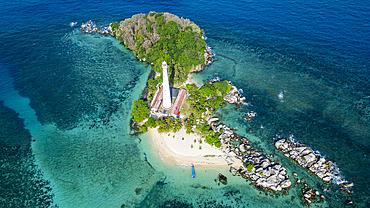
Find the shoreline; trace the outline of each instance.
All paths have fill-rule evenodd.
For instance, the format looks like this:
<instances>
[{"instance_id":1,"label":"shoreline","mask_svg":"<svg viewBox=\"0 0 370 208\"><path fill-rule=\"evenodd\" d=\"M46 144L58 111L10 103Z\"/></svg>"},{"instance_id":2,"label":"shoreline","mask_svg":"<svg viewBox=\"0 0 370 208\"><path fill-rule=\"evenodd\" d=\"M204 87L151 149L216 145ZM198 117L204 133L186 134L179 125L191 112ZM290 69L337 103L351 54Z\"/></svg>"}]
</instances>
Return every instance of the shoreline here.
<instances>
[{"instance_id":1,"label":"shoreline","mask_svg":"<svg viewBox=\"0 0 370 208\"><path fill-rule=\"evenodd\" d=\"M225 155L222 150L210 145L204 141L201 143L199 143L200 135L194 134L186 134L186 130L182 129L174 134L173 132L167 133L158 133L157 128L148 128L148 133L154 145L156 151L161 159L166 163L170 165L187 166L191 167L191 164L198 166L229 166L225 160ZM196 143L194 143L194 139L197 139ZM242 165L242 163L238 164L233 165ZM190 146L193 145L193 148ZM198 147L201 146L201 149Z\"/></svg>"}]
</instances>

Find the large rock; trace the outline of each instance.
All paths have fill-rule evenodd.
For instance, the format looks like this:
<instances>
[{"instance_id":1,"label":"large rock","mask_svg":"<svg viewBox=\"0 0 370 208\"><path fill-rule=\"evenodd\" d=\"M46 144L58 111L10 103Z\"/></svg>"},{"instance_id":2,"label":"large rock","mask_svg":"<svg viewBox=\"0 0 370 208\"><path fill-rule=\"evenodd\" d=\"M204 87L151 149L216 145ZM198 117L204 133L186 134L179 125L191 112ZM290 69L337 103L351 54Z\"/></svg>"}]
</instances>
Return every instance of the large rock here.
<instances>
[{"instance_id":1,"label":"large rock","mask_svg":"<svg viewBox=\"0 0 370 208\"><path fill-rule=\"evenodd\" d=\"M261 166L263 167L261 168L265 168L264 169L268 167L270 164L271 163L267 161L263 161L265 162L262 162Z\"/></svg>"},{"instance_id":2,"label":"large rock","mask_svg":"<svg viewBox=\"0 0 370 208\"><path fill-rule=\"evenodd\" d=\"M284 154L284 156L288 157L294 160L301 166L308 169L314 173L325 182L330 182L333 178L334 170L332 167L333 165L331 161L326 161L325 158L319 156L313 153L312 149L301 143L295 140L293 136L285 139L278 136L275 139L274 137L276 149L281 150Z\"/></svg>"},{"instance_id":3,"label":"large rock","mask_svg":"<svg viewBox=\"0 0 370 208\"><path fill-rule=\"evenodd\" d=\"M241 144L239 147L240 152L244 152L242 153L246 152L246 150L244 144Z\"/></svg>"},{"instance_id":4,"label":"large rock","mask_svg":"<svg viewBox=\"0 0 370 208\"><path fill-rule=\"evenodd\" d=\"M231 157L227 156L229 157L226 157L225 161L226 161L228 165L232 165L234 162Z\"/></svg>"},{"instance_id":5,"label":"large rock","mask_svg":"<svg viewBox=\"0 0 370 208\"><path fill-rule=\"evenodd\" d=\"M284 142L286 141L283 139L276 141L275 144L276 149L284 150L285 149L288 147L288 144Z\"/></svg>"},{"instance_id":6,"label":"large rock","mask_svg":"<svg viewBox=\"0 0 370 208\"><path fill-rule=\"evenodd\" d=\"M232 104L237 103L238 101L238 99L235 93L235 92L232 91L230 92L224 96L224 100L229 103Z\"/></svg>"},{"instance_id":7,"label":"large rock","mask_svg":"<svg viewBox=\"0 0 370 208\"><path fill-rule=\"evenodd\" d=\"M355 185L351 182L347 181L345 182L340 184L341 187L344 188L349 188L354 186Z\"/></svg>"},{"instance_id":8,"label":"large rock","mask_svg":"<svg viewBox=\"0 0 370 208\"><path fill-rule=\"evenodd\" d=\"M234 174L237 172L237 169L231 166L230 168L230 172Z\"/></svg>"},{"instance_id":9,"label":"large rock","mask_svg":"<svg viewBox=\"0 0 370 208\"><path fill-rule=\"evenodd\" d=\"M229 154L229 156L236 156L237 154L233 151L231 151L227 154Z\"/></svg>"},{"instance_id":10,"label":"large rock","mask_svg":"<svg viewBox=\"0 0 370 208\"><path fill-rule=\"evenodd\" d=\"M266 179L267 186L269 186L269 187L278 185L278 178L274 175L271 176Z\"/></svg>"},{"instance_id":11,"label":"large rock","mask_svg":"<svg viewBox=\"0 0 370 208\"><path fill-rule=\"evenodd\" d=\"M219 118L215 117L210 119L209 118L209 123L216 122L220 121L219 120Z\"/></svg>"},{"instance_id":12,"label":"large rock","mask_svg":"<svg viewBox=\"0 0 370 208\"><path fill-rule=\"evenodd\" d=\"M321 179L324 180L322 181L329 182L332 178L332 176L331 175L327 175Z\"/></svg>"},{"instance_id":13,"label":"large rock","mask_svg":"<svg viewBox=\"0 0 370 208\"><path fill-rule=\"evenodd\" d=\"M268 187L266 179L267 178L261 177L256 181L256 184L259 186L265 187Z\"/></svg>"},{"instance_id":14,"label":"large rock","mask_svg":"<svg viewBox=\"0 0 370 208\"><path fill-rule=\"evenodd\" d=\"M280 183L280 186L283 188L287 188L291 186L292 184L290 180L288 179Z\"/></svg>"}]
</instances>

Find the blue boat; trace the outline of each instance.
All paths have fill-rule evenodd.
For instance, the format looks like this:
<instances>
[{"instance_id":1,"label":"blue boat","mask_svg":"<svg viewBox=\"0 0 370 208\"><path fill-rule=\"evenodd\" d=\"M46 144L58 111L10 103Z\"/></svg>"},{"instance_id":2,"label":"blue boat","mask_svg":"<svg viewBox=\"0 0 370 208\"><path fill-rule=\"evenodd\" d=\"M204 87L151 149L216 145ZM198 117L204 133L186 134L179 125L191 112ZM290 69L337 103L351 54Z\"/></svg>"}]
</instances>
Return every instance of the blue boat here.
<instances>
[{"instance_id":1,"label":"blue boat","mask_svg":"<svg viewBox=\"0 0 370 208\"><path fill-rule=\"evenodd\" d=\"M193 163L191 166L192 178L195 178L195 169Z\"/></svg>"}]
</instances>

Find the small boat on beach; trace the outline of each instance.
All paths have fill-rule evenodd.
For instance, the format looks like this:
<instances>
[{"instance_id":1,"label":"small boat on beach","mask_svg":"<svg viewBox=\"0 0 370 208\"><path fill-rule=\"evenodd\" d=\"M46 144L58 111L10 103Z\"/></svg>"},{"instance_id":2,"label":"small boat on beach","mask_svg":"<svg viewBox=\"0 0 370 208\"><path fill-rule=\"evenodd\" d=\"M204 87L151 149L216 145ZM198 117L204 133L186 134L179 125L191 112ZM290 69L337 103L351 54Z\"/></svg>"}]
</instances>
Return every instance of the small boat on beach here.
<instances>
[{"instance_id":1,"label":"small boat on beach","mask_svg":"<svg viewBox=\"0 0 370 208\"><path fill-rule=\"evenodd\" d=\"M195 178L195 169L193 164L191 164L191 168L192 178Z\"/></svg>"}]
</instances>

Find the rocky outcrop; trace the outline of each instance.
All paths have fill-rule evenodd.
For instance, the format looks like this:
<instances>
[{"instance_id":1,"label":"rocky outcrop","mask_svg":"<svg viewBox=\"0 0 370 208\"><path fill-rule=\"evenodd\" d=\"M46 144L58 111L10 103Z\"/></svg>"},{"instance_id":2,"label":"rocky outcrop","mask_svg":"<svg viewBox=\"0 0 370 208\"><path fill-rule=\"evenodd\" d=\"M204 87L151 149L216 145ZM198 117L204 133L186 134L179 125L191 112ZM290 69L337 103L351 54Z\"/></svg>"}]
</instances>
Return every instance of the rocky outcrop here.
<instances>
[{"instance_id":1,"label":"rocky outcrop","mask_svg":"<svg viewBox=\"0 0 370 208\"><path fill-rule=\"evenodd\" d=\"M245 138L241 138L239 135L235 134L233 130L225 125L221 124L217 124L218 119L213 119L209 124L214 132L220 133L219 139L223 145L225 156L227 154L226 161L229 165L233 164L232 158L238 159L242 161L244 165L238 168L230 166L230 172L234 174L242 176L243 178L250 179L257 189L270 190L274 192L278 191L282 191L292 186L292 184L288 176L286 168L270 160L268 155L263 151L257 151L252 148L252 144Z\"/></svg>"},{"instance_id":2,"label":"rocky outcrop","mask_svg":"<svg viewBox=\"0 0 370 208\"><path fill-rule=\"evenodd\" d=\"M300 199L302 199L307 207L308 206L312 203L321 201L320 200L320 198L321 198L322 202L324 200L324 196L322 194L321 197L319 192L313 188L311 188L308 184L304 184L304 185L301 189L301 194L304 196Z\"/></svg>"},{"instance_id":3,"label":"rocky outcrop","mask_svg":"<svg viewBox=\"0 0 370 208\"><path fill-rule=\"evenodd\" d=\"M111 32L111 28L109 27L104 27L100 28L96 26L95 22L94 22L91 20L87 21L89 22L83 23L81 24L81 28L80 28L82 32L87 33L92 33L96 32L102 34L109 34ZM75 24L77 24L76 22Z\"/></svg>"},{"instance_id":4,"label":"rocky outcrop","mask_svg":"<svg viewBox=\"0 0 370 208\"><path fill-rule=\"evenodd\" d=\"M220 173L219 174L219 181L224 184L227 184L227 177L225 176Z\"/></svg>"},{"instance_id":5,"label":"rocky outcrop","mask_svg":"<svg viewBox=\"0 0 370 208\"><path fill-rule=\"evenodd\" d=\"M205 63L200 65L198 65L193 69L190 70L190 73L194 73L202 71L204 68L206 66L210 64L214 61L213 56L214 58L215 54L211 52L211 48L210 47L206 47L205 51L204 56Z\"/></svg>"},{"instance_id":6,"label":"rocky outcrop","mask_svg":"<svg viewBox=\"0 0 370 208\"><path fill-rule=\"evenodd\" d=\"M143 45L146 50L150 50L150 47L159 41L161 37L159 30L159 23L156 19L156 15L160 13L152 12L148 13L150 14L136 14L131 17L124 20L119 23L120 27L112 30L111 35L116 37L121 40L123 40L124 44L131 50L135 49L136 45L137 37L146 37L142 40L144 41ZM177 23L177 24L182 32L186 31L186 27L190 27L192 31L201 32L201 29L193 22L188 19L182 18L170 13L165 12L160 14L164 17L163 20L165 25L171 21Z\"/></svg>"},{"instance_id":7,"label":"rocky outcrop","mask_svg":"<svg viewBox=\"0 0 370 208\"><path fill-rule=\"evenodd\" d=\"M170 70L173 75L174 82L180 85L186 80L188 73L201 71L207 65L213 61L213 54L205 42L204 31L199 28L195 23L187 19L165 12L150 12L147 14L136 14L131 17L124 20L119 23L115 22L110 24L110 34L116 38L135 54L140 61L147 62L154 66L154 71L161 71L161 62L165 60L173 70ZM183 57L191 57L192 61L187 60Z\"/></svg>"},{"instance_id":8,"label":"rocky outcrop","mask_svg":"<svg viewBox=\"0 0 370 208\"><path fill-rule=\"evenodd\" d=\"M327 160L323 157L317 152L314 152L311 148L306 146L306 145L295 140L293 134L288 138L282 138L278 136L274 138L275 144L275 148L283 153L287 157L293 160L298 163L302 167L307 169L312 172L325 182L331 182L336 174L337 176L336 170L338 173L338 168L334 166L332 162ZM341 190L348 190L348 188L352 187L353 183L343 180L340 184Z\"/></svg>"},{"instance_id":9,"label":"rocky outcrop","mask_svg":"<svg viewBox=\"0 0 370 208\"><path fill-rule=\"evenodd\" d=\"M231 104L244 104L244 100L246 100L246 98L241 95L240 90L239 90L234 86L232 86L230 92L225 95L224 98L225 101ZM231 82L228 83L231 84Z\"/></svg>"},{"instance_id":10,"label":"rocky outcrop","mask_svg":"<svg viewBox=\"0 0 370 208\"><path fill-rule=\"evenodd\" d=\"M278 164L272 161L268 158L261 152L257 152L253 150L248 153L248 156L243 156L243 163L246 164L245 167L241 167L236 173L255 182L255 186L264 189L269 189L275 192L277 191L281 191L292 186L292 184L287 174L287 169Z\"/></svg>"}]
</instances>

